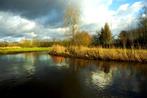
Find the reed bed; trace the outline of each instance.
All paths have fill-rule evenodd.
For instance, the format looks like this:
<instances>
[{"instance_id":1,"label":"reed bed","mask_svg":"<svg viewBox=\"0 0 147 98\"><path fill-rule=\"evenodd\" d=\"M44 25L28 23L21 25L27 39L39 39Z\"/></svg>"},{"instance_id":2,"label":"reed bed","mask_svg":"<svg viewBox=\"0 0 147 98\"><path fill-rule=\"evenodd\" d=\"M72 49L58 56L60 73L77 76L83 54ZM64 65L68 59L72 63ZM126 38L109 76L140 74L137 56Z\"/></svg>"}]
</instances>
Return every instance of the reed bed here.
<instances>
[{"instance_id":1,"label":"reed bed","mask_svg":"<svg viewBox=\"0 0 147 98\"><path fill-rule=\"evenodd\" d=\"M56 55L65 56L78 58L93 59L109 60L124 61L132 61L143 62L147 62L147 50L139 49L129 49L113 48L106 48L96 47L90 48L82 46L74 46L66 47L58 45L54 45L50 51L49 54L54 55Z\"/></svg>"}]
</instances>

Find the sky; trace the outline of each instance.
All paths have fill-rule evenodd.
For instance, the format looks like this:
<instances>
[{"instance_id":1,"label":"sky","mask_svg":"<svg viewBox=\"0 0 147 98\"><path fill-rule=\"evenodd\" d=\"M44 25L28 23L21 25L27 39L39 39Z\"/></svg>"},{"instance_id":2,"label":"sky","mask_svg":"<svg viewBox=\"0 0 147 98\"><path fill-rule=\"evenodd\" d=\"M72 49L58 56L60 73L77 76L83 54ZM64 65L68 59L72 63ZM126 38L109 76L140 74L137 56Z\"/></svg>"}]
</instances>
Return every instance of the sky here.
<instances>
[{"instance_id":1,"label":"sky","mask_svg":"<svg viewBox=\"0 0 147 98\"><path fill-rule=\"evenodd\" d=\"M117 35L122 30L127 29L125 28L135 27L137 23L137 17L139 12L146 3L145 0L0 0L0 41L18 41L25 38L30 39L36 37L34 38L43 39L50 39L48 40L57 39L61 39L65 38L65 33L68 29L69 28L64 26L64 15L66 7L69 4L74 4L79 6L80 12L80 18L81 20L79 26L82 30L87 31L91 34L95 34L96 31L100 30L101 27L107 22L109 25L112 31L113 35Z\"/></svg>"}]
</instances>

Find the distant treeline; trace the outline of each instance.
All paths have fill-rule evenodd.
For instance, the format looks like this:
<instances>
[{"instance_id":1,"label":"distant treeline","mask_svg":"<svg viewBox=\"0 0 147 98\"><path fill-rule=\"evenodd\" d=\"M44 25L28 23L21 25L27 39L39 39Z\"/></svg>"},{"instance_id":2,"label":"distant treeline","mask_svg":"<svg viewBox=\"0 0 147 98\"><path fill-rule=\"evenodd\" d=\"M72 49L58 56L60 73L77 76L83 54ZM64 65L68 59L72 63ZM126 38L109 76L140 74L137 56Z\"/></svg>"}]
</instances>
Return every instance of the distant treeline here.
<instances>
[{"instance_id":1,"label":"distant treeline","mask_svg":"<svg viewBox=\"0 0 147 98\"><path fill-rule=\"evenodd\" d=\"M50 47L57 42L45 40L41 40L35 39L36 40L32 39L33 40L24 39L26 40L22 40L19 42L5 42L7 41L0 42L0 47L17 47L15 46L22 47Z\"/></svg>"},{"instance_id":2,"label":"distant treeline","mask_svg":"<svg viewBox=\"0 0 147 98\"><path fill-rule=\"evenodd\" d=\"M34 39L22 39L21 41L17 42L13 42L1 41L0 43L0 47L50 47L56 44L61 45L68 46L70 42L70 40L43 40L32 38Z\"/></svg>"}]
</instances>

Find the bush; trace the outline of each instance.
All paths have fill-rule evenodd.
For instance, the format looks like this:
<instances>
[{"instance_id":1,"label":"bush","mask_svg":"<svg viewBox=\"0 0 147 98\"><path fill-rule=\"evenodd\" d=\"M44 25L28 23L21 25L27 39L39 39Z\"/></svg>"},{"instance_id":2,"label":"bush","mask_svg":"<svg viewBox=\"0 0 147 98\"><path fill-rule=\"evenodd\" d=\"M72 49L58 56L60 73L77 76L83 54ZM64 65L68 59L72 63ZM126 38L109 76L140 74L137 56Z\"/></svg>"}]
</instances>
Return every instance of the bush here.
<instances>
[{"instance_id":1,"label":"bush","mask_svg":"<svg viewBox=\"0 0 147 98\"><path fill-rule=\"evenodd\" d=\"M65 49L67 49L63 46L59 45L53 45L51 51L49 52L54 53L65 53Z\"/></svg>"}]
</instances>

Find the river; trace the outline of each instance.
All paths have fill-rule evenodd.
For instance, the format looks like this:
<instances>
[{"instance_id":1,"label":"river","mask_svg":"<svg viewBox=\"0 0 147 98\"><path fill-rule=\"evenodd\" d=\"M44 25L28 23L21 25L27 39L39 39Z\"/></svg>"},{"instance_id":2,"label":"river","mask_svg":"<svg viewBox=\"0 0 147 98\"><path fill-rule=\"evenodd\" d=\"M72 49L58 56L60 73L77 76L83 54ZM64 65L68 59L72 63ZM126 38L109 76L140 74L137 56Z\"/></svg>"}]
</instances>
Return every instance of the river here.
<instances>
[{"instance_id":1,"label":"river","mask_svg":"<svg viewBox=\"0 0 147 98\"><path fill-rule=\"evenodd\" d=\"M147 64L143 64L134 62L135 63L127 62L101 61L97 60L88 60L68 58L54 56L50 56L50 55L44 52L34 52L30 53L25 53L15 54L1 55L0 58L0 98L10 97L19 98L25 97L26 98L30 97L35 98L35 97L44 98L147 98Z\"/></svg>"}]
</instances>

